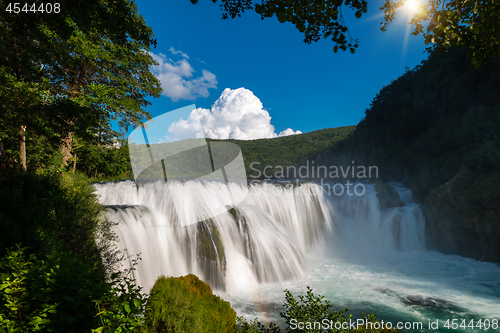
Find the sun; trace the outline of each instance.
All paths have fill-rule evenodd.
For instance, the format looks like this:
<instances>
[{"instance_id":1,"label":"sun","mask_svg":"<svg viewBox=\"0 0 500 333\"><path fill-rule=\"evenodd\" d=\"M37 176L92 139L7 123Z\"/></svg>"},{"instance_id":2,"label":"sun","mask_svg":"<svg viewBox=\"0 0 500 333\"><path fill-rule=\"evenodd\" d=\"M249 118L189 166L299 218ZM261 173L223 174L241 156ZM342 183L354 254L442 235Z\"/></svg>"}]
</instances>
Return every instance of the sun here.
<instances>
[{"instance_id":1,"label":"sun","mask_svg":"<svg viewBox=\"0 0 500 333\"><path fill-rule=\"evenodd\" d=\"M418 11L420 9L421 5L419 1L420 0L407 0L405 4L405 7L409 9L410 11L415 12L413 11Z\"/></svg>"}]
</instances>

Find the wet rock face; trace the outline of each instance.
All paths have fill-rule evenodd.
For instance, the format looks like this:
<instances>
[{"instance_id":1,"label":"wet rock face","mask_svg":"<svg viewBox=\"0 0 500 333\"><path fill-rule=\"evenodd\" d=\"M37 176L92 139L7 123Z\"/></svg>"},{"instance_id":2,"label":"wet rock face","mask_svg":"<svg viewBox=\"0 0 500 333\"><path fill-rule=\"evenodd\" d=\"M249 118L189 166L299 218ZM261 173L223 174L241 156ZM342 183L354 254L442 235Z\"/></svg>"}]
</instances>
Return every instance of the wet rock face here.
<instances>
[{"instance_id":1,"label":"wet rock face","mask_svg":"<svg viewBox=\"0 0 500 333\"><path fill-rule=\"evenodd\" d=\"M467 310L456 305L449 301L445 299L438 298L429 296L417 295L406 295L400 297L400 301L407 306L419 308L431 308L435 310L444 314L452 313L456 314L460 314L464 317L468 316Z\"/></svg>"},{"instance_id":2,"label":"wet rock face","mask_svg":"<svg viewBox=\"0 0 500 333\"><path fill-rule=\"evenodd\" d=\"M129 208L136 207L138 206L136 205L105 205L103 206L107 209L110 209L114 211L114 212L118 212L120 210L125 210Z\"/></svg>"},{"instance_id":3,"label":"wet rock face","mask_svg":"<svg viewBox=\"0 0 500 333\"><path fill-rule=\"evenodd\" d=\"M417 295L408 295L400 298L401 302L406 305L414 306L429 307L451 307L450 303L445 300L436 298Z\"/></svg>"},{"instance_id":4,"label":"wet rock face","mask_svg":"<svg viewBox=\"0 0 500 333\"><path fill-rule=\"evenodd\" d=\"M226 261L223 244L220 238L219 232L216 226L210 218L208 220L200 222L196 225L197 257L198 265L201 271L203 272L207 282L215 288L220 289L224 289L224 278L226 270Z\"/></svg>"},{"instance_id":5,"label":"wet rock face","mask_svg":"<svg viewBox=\"0 0 500 333\"><path fill-rule=\"evenodd\" d=\"M445 253L456 254L481 260L500 263L500 190L500 171L486 173L472 172L464 169L458 172L450 181L435 189L425 198L424 211L426 218L426 232L427 248L436 250Z\"/></svg>"},{"instance_id":6,"label":"wet rock face","mask_svg":"<svg viewBox=\"0 0 500 333\"><path fill-rule=\"evenodd\" d=\"M237 209L228 207L228 211L232 216L237 227L239 232L239 236L243 245L243 255L253 263L255 263L254 250L253 241L251 236L249 232L249 229L246 218L240 214Z\"/></svg>"},{"instance_id":7,"label":"wet rock face","mask_svg":"<svg viewBox=\"0 0 500 333\"><path fill-rule=\"evenodd\" d=\"M396 189L391 185L381 182L377 182L375 185L375 189L377 193L377 197L379 201L380 207L382 210L390 208L400 207L405 206L400 197Z\"/></svg>"}]
</instances>

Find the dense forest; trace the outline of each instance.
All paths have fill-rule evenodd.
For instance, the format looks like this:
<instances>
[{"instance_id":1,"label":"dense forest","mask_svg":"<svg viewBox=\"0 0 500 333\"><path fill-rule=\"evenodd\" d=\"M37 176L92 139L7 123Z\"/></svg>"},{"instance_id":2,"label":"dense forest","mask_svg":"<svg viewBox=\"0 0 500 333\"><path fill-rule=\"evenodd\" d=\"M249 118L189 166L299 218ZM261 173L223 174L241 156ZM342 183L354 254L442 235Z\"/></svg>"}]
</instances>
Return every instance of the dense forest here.
<instances>
[{"instance_id":1,"label":"dense forest","mask_svg":"<svg viewBox=\"0 0 500 333\"><path fill-rule=\"evenodd\" d=\"M207 139L207 142L230 142L235 143L240 147L248 177L256 175L255 169L261 171L266 166L295 166L300 165L311 159L328 151L347 138L354 131L355 126L324 129L302 134L271 139L245 140L217 140ZM126 140L117 140L115 144L85 145L87 146L75 145L72 151L73 158L66 168L72 171L80 171L96 181L105 180L114 180L133 179L134 176L131 169L129 148L134 152L135 146L129 147ZM43 158L33 150L34 157L29 160L37 163L29 163L28 166L34 168L35 166L56 168L61 167L62 162L58 149L48 146ZM142 156L145 163L149 163L149 156ZM42 147L36 146L41 151ZM267 172L273 174L272 170Z\"/></svg>"},{"instance_id":2,"label":"dense forest","mask_svg":"<svg viewBox=\"0 0 500 333\"><path fill-rule=\"evenodd\" d=\"M267 174L274 175L276 171L276 166L299 166L331 149L335 149L338 144L349 137L355 129L355 126L344 126L346 127L331 128L314 131L302 134L270 139L248 140L227 140L227 141L236 143L241 149L244 160L248 178L255 178L259 173L263 179L263 168L267 166L274 167L267 172Z\"/></svg>"}]
</instances>

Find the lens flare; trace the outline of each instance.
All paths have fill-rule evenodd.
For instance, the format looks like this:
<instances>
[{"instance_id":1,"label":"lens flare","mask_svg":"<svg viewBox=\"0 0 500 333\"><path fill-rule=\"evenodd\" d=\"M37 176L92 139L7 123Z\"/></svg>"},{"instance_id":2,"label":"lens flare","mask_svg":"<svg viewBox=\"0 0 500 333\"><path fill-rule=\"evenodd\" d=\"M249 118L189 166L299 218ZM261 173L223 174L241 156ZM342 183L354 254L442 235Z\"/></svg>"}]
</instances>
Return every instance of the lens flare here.
<instances>
[{"instance_id":1,"label":"lens flare","mask_svg":"<svg viewBox=\"0 0 500 333\"><path fill-rule=\"evenodd\" d=\"M413 12L419 10L420 6L420 2L417 0L407 0L405 4L405 6Z\"/></svg>"}]
</instances>

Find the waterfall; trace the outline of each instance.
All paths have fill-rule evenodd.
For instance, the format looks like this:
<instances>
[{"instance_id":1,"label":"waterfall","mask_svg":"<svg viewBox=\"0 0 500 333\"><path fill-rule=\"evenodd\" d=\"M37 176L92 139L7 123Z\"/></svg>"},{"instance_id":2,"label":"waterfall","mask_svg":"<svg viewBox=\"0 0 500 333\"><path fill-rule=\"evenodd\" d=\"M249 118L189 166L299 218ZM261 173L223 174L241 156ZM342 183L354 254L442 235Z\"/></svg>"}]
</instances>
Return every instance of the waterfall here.
<instances>
[{"instance_id":1,"label":"waterfall","mask_svg":"<svg viewBox=\"0 0 500 333\"><path fill-rule=\"evenodd\" d=\"M335 211L338 215L339 223L335 224L336 231L339 236L336 240L337 247L341 246L350 250L354 249L367 252L382 250L407 252L417 250L425 250L425 238L424 233L425 219L419 205L409 202L404 206L384 210L380 209L378 198L373 186L366 183L366 192L362 195L348 195L347 191L333 202ZM411 191L408 195L409 190L401 190L397 192L403 193L402 198L411 197Z\"/></svg>"},{"instance_id":2,"label":"waterfall","mask_svg":"<svg viewBox=\"0 0 500 333\"><path fill-rule=\"evenodd\" d=\"M142 260L134 273L138 283L148 291L159 275L177 276L194 273L218 290L236 291L253 284L291 280L304 275L308 270L308 256L329 255L337 247L368 250L379 249L390 251L412 251L424 249L424 217L418 205L410 203L405 206L381 211L373 185L366 184L362 195L334 195L316 183L254 183L245 188L240 184L229 184L207 181L178 181L167 185L163 182L152 182L138 186L132 181L95 184L101 203L107 207L106 219L119 223L114 227L119 239L118 247L127 249L129 254L141 253ZM232 198L247 195L243 202L235 206L224 205Z\"/></svg>"}]
</instances>

